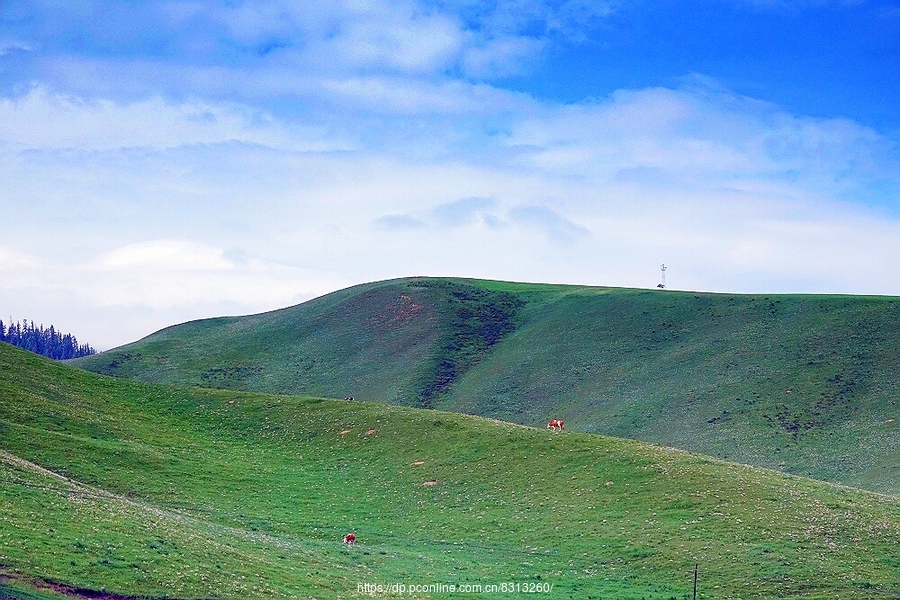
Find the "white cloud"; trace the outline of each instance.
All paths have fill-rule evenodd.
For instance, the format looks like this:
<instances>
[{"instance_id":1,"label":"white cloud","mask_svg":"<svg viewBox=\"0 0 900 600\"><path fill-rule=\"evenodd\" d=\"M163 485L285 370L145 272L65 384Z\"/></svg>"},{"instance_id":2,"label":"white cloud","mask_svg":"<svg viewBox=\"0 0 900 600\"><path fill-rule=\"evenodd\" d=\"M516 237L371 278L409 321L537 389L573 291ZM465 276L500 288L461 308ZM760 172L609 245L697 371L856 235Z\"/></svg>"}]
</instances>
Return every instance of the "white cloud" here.
<instances>
[{"instance_id":1,"label":"white cloud","mask_svg":"<svg viewBox=\"0 0 900 600\"><path fill-rule=\"evenodd\" d=\"M176 22L185 23L195 19L212 18L213 20L225 25L232 38L247 43L253 43L275 38L290 36L302 31L308 31L316 19L325 23L337 21L339 13L339 4L326 2L312 3L303 3L261 0L262 1L207 5L199 3L170 3L168 13Z\"/></svg>"},{"instance_id":2,"label":"white cloud","mask_svg":"<svg viewBox=\"0 0 900 600\"><path fill-rule=\"evenodd\" d=\"M268 112L247 107L277 99L276 105L289 115L269 125L285 127L284 121L303 114L320 119L330 126L354 121L367 112L383 114L455 114L472 113L493 114L534 105L534 100L524 94L464 80L418 73L381 72L363 69L324 69L320 72L305 65L306 56L294 50L285 50L280 55L253 67L224 67L212 65L170 65L163 61L65 58L48 59L48 68L53 70L62 87L78 90L79 96L64 98L70 102L92 104L88 99L97 95L143 97L148 89L161 90L170 96L181 96L187 89L200 96L233 98L241 101L198 103L193 110L203 112L206 104L223 113L229 114L237 129L230 134L240 138L264 138L267 132L259 130L263 119L275 119ZM325 134L315 121L309 121L307 146L313 149L341 144L340 140L320 139ZM125 100L111 104L120 108L139 105L146 101ZM256 125L257 129L241 129L241 118ZM172 108L191 102L164 102L159 102ZM303 131L289 134L296 140ZM218 134L222 138L228 130L223 129ZM322 55L329 56L331 52L323 49Z\"/></svg>"},{"instance_id":3,"label":"white cloud","mask_svg":"<svg viewBox=\"0 0 900 600\"><path fill-rule=\"evenodd\" d=\"M15 52L30 52L34 50L34 46L26 42L7 38L7 39L0 38L0 58L8 54Z\"/></svg>"},{"instance_id":4,"label":"white cloud","mask_svg":"<svg viewBox=\"0 0 900 600\"><path fill-rule=\"evenodd\" d=\"M168 12L173 21L182 26L192 21L207 19L224 26L236 42L254 47L264 55L270 49L275 54L287 49L303 56L302 62L313 71L323 55L328 57L326 68L330 71L359 68L416 73L438 73L461 59L469 73L477 77L504 76L518 73L553 36L561 36L569 40L583 40L598 22L612 14L616 3L593 0L504 0L488 3L467 3L462 8L456 2L424 3L407 0L402 1L370 0L364 2L342 1L305 3L269 0L260 2L239 2L228 6L195 4L190 8L175 4ZM468 18L459 18L460 7Z\"/></svg>"},{"instance_id":5,"label":"white cloud","mask_svg":"<svg viewBox=\"0 0 900 600\"><path fill-rule=\"evenodd\" d=\"M169 13L176 22L184 23L191 19L210 19L215 23L224 25L234 40L251 48L262 57L290 51L308 71L326 71L364 69L418 73L429 73L443 69L456 59L464 40L461 24L452 16L434 11L424 11L416 2L390 2L384 1L303 3L279 1L240 2L230 6L214 6L186 12L182 7Z\"/></svg>"},{"instance_id":6,"label":"white cloud","mask_svg":"<svg viewBox=\"0 0 900 600\"><path fill-rule=\"evenodd\" d=\"M89 269L99 271L143 269L169 272L182 271L225 271L235 267L234 263L226 259L223 249L187 241L162 239L125 245L105 253L90 264Z\"/></svg>"},{"instance_id":7,"label":"white cloud","mask_svg":"<svg viewBox=\"0 0 900 600\"><path fill-rule=\"evenodd\" d=\"M509 213L509 218L515 222L530 226L536 227L552 240L568 240L590 235L589 230L560 215L557 211L545 206L526 205L514 207Z\"/></svg>"},{"instance_id":8,"label":"white cloud","mask_svg":"<svg viewBox=\"0 0 900 600\"><path fill-rule=\"evenodd\" d=\"M180 257L141 256L138 264L124 262L112 268L107 257L96 263L88 263L76 269L79 279L90 284L67 281L66 285L78 288L79 295L86 301L98 306L129 306L163 310L207 303L212 300L242 306L250 312L262 307L274 309L335 289L349 281L338 274L298 268L259 259L251 259L242 264L226 259L222 249L181 242L180 246L189 249L190 254ZM134 251L133 247L114 251L113 255L129 254Z\"/></svg>"},{"instance_id":9,"label":"white cloud","mask_svg":"<svg viewBox=\"0 0 900 600\"><path fill-rule=\"evenodd\" d=\"M720 91L692 88L677 90L660 88L616 93L608 101L595 104L552 107L537 116L515 123L506 144L521 150L521 157L531 165L551 173L609 182L628 173L635 184L640 177L633 174L652 174L651 180L693 185L712 189L719 187L747 191L776 186L786 193L800 195L819 193L834 196L846 191L862 189L875 179L900 177L900 165L894 143L872 130L845 119L820 119L793 116L772 105Z\"/></svg>"},{"instance_id":10,"label":"white cloud","mask_svg":"<svg viewBox=\"0 0 900 600\"><path fill-rule=\"evenodd\" d=\"M329 39L323 48L316 49L318 55L334 55L334 52L319 54L323 50L332 50L345 57L356 66L378 66L381 70L386 66L409 72L431 72L444 68L456 57L462 44L462 34L456 22L444 16L396 14L385 20L355 22L339 35Z\"/></svg>"},{"instance_id":11,"label":"white cloud","mask_svg":"<svg viewBox=\"0 0 900 600\"><path fill-rule=\"evenodd\" d=\"M39 261L33 257L26 254L7 247L0 246L0 272L31 268L38 265Z\"/></svg>"},{"instance_id":12,"label":"white cloud","mask_svg":"<svg viewBox=\"0 0 900 600\"><path fill-rule=\"evenodd\" d=\"M141 307L159 310L209 303L227 303L253 310L260 307L277 308L297 300L330 291L348 282L339 274L318 270L300 268L258 258L236 251L229 252L219 247L182 240L152 240L114 248L88 260L74 263L43 260L21 256L18 263L11 266L1 286L10 290L33 288L49 292L63 292L89 305L100 307ZM0 258L7 257L12 253L4 251Z\"/></svg>"},{"instance_id":13,"label":"white cloud","mask_svg":"<svg viewBox=\"0 0 900 600\"><path fill-rule=\"evenodd\" d=\"M545 41L532 37L518 36L494 39L481 46L468 48L463 55L462 64L465 73L471 77L480 78L486 78L507 77L522 74L528 67L529 63L534 61L546 45Z\"/></svg>"},{"instance_id":14,"label":"white cloud","mask_svg":"<svg viewBox=\"0 0 900 600\"><path fill-rule=\"evenodd\" d=\"M82 10L57 6L35 10L32 16L48 39L66 39L80 27L89 27L103 52L93 52L94 44L60 53L52 47L37 58L43 85L88 98L95 95L129 101L160 95L280 100L286 95L307 99L335 83L382 82L411 90L427 79L436 87L456 81L455 72L480 80L523 74L545 48L560 37L579 38L613 10L610 3L583 0L499 2L467 12L471 18L462 19L457 6L405 0L336 1L313 3L272 0L226 3L198 0L190 2L168 2L124 8L116 3L87 2ZM146 24L140 28L125 26L129 18ZM99 12L109 17L98 22L92 15ZM166 48L164 55L155 51L162 43ZM398 103L409 107L414 102Z\"/></svg>"},{"instance_id":15,"label":"white cloud","mask_svg":"<svg viewBox=\"0 0 900 600\"><path fill-rule=\"evenodd\" d=\"M234 103L184 102L175 104L157 97L130 103L118 103L107 100L89 100L77 97L53 94L38 86L22 96L0 100L0 140L16 148L101 150L142 147L161 149L193 144L208 144L236 142L294 150L323 149L345 147L344 143L328 140L324 130L311 127L299 127L293 131L267 113Z\"/></svg>"},{"instance_id":16,"label":"white cloud","mask_svg":"<svg viewBox=\"0 0 900 600\"><path fill-rule=\"evenodd\" d=\"M612 14L619 4L619 0L607 2L600 0L496 0L489 2L467 2L463 0L456 2L450 1L444 3L450 5L463 5L474 29L486 35L499 38L513 34L531 32L537 36L562 35L569 39L582 40L596 27L598 22Z\"/></svg>"},{"instance_id":17,"label":"white cloud","mask_svg":"<svg viewBox=\"0 0 900 600\"><path fill-rule=\"evenodd\" d=\"M0 280L4 309L9 314L62 327L64 323L81 322L76 332L81 341L103 349L136 339L156 329L185 320L228 313L243 314L288 306L348 285L353 282L338 273L296 267L258 258L238 250L228 251L218 247L184 240L150 240L121 246L82 261L42 260L0 247L0 262L4 275ZM113 315L123 316L110 323Z\"/></svg>"},{"instance_id":18,"label":"white cloud","mask_svg":"<svg viewBox=\"0 0 900 600\"><path fill-rule=\"evenodd\" d=\"M577 41L583 41L588 37L586 33L595 22L607 17L614 12L616 5L620 2L606 2L595 0L565 0L548 16L548 29L562 34Z\"/></svg>"},{"instance_id":19,"label":"white cloud","mask_svg":"<svg viewBox=\"0 0 900 600\"><path fill-rule=\"evenodd\" d=\"M429 80L381 77L323 80L322 89L341 105L352 104L358 109L392 114L437 114L494 113L527 105L531 102L524 95L505 91L483 84L471 84L460 81L433 82Z\"/></svg>"},{"instance_id":20,"label":"white cloud","mask_svg":"<svg viewBox=\"0 0 900 600\"><path fill-rule=\"evenodd\" d=\"M377 228L392 231L406 230L413 229L418 229L426 227L426 224L421 220L409 215L401 215L393 214L379 217L372 222Z\"/></svg>"},{"instance_id":21,"label":"white cloud","mask_svg":"<svg viewBox=\"0 0 900 600\"><path fill-rule=\"evenodd\" d=\"M442 204L434 208L431 212L432 218L436 220L438 224L444 227L458 227L474 223L484 218L485 214L496 206L496 201L490 198L469 197Z\"/></svg>"}]
</instances>

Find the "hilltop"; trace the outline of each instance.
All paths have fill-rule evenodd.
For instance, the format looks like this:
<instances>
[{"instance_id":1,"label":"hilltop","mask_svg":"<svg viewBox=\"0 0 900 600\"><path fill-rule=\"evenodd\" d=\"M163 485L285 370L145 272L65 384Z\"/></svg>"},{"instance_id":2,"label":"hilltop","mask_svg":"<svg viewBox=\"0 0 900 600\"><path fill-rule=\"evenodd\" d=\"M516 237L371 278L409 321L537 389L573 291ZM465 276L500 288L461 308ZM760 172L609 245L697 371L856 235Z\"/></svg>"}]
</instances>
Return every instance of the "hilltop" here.
<instances>
[{"instance_id":1,"label":"hilltop","mask_svg":"<svg viewBox=\"0 0 900 600\"><path fill-rule=\"evenodd\" d=\"M471 416L379 404L151 384L98 376L0 344L0 596L19 598L71 596L197 598L361 598L360 584L554 585L552 598L689 599L694 563L700 563L700 598L896 598L900 592L900 499L837 486L637 442L581 433L554 433ZM357 533L359 544L349 549L339 542L348 530ZM406 597L452 597L428 592Z\"/></svg>"},{"instance_id":2,"label":"hilltop","mask_svg":"<svg viewBox=\"0 0 900 600\"><path fill-rule=\"evenodd\" d=\"M817 295L738 295L495 282L474 280L410 278L356 286L289 308L253 316L207 319L167 328L140 341L73 363L96 372L147 381L286 394L300 393L456 411L537 426L552 418L564 418L569 428L669 445L741 462L890 493L900 492L900 302L897 298Z\"/></svg>"}]
</instances>

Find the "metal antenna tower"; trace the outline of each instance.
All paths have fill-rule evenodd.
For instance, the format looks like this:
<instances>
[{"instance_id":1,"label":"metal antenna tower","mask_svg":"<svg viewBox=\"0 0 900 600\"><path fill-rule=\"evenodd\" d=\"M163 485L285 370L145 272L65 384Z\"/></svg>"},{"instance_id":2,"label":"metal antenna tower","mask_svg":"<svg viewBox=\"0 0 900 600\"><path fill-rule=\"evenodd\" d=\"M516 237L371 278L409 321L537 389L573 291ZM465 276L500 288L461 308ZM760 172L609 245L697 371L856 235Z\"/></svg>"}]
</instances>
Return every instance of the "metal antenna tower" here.
<instances>
[{"instance_id":1,"label":"metal antenna tower","mask_svg":"<svg viewBox=\"0 0 900 600\"><path fill-rule=\"evenodd\" d=\"M660 265L661 271L661 282L657 287L661 289L665 289L666 287L665 276L666 267L664 264Z\"/></svg>"}]
</instances>

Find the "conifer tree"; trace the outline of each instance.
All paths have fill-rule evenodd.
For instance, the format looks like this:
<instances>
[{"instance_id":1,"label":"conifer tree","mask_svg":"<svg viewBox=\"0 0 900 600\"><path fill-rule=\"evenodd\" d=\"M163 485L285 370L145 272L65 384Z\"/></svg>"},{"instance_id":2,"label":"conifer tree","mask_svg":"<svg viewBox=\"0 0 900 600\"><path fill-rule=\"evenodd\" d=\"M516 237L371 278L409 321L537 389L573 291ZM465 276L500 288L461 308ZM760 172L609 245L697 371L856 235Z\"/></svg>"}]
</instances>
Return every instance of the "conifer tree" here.
<instances>
[{"instance_id":1,"label":"conifer tree","mask_svg":"<svg viewBox=\"0 0 900 600\"><path fill-rule=\"evenodd\" d=\"M71 334L60 334L53 325L46 329L41 325L36 327L33 321L12 322L7 326L0 320L0 341L5 342L56 360L62 360L95 354L96 350L86 344L79 345L77 339Z\"/></svg>"}]
</instances>

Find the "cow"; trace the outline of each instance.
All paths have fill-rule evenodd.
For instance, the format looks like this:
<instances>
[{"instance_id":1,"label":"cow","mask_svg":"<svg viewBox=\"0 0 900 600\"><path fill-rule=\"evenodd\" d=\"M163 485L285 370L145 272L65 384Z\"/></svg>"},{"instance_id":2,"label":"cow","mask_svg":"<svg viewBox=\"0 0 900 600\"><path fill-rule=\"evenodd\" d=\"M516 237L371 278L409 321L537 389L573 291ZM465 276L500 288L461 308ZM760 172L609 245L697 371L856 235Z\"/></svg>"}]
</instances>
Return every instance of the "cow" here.
<instances>
[{"instance_id":1,"label":"cow","mask_svg":"<svg viewBox=\"0 0 900 600\"><path fill-rule=\"evenodd\" d=\"M562 431L564 428L564 420L554 419L549 421L547 428L556 431Z\"/></svg>"},{"instance_id":2,"label":"cow","mask_svg":"<svg viewBox=\"0 0 900 600\"><path fill-rule=\"evenodd\" d=\"M356 537L354 533L347 533L343 538L343 543L347 544L348 546L351 545L355 544L356 540Z\"/></svg>"}]
</instances>

